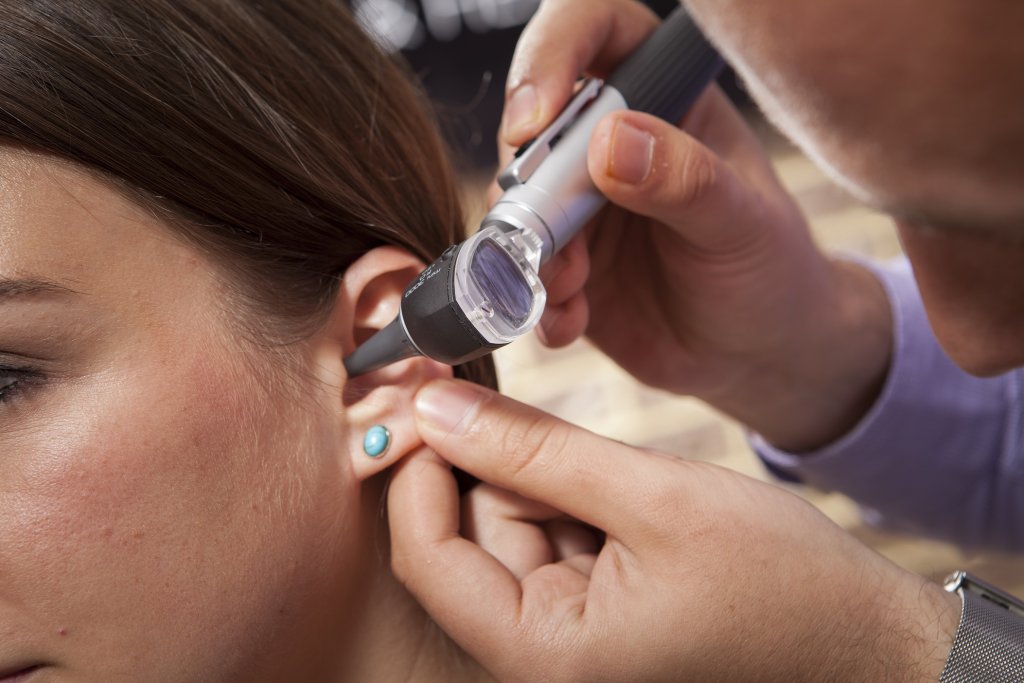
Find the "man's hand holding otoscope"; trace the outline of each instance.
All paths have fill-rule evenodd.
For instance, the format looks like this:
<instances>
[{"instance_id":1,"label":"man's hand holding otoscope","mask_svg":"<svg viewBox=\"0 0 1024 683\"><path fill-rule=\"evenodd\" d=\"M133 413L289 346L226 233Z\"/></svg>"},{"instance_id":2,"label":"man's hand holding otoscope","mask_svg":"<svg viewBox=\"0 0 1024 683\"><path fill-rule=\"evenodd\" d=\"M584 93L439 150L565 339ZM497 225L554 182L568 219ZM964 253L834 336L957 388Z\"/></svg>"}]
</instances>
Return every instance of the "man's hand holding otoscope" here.
<instances>
[{"instance_id":1,"label":"man's hand holding otoscope","mask_svg":"<svg viewBox=\"0 0 1024 683\"><path fill-rule=\"evenodd\" d=\"M795 495L715 466L645 452L604 439L479 387L444 380L426 385L417 396L417 423L427 448L396 467L388 497L394 571L442 627L501 680L891 680L936 679L957 625L958 599L863 547ZM585 169L595 188L610 202L541 271L548 288L540 335L557 346L585 333L608 355L646 384L700 396L788 449L811 448L844 433L869 406L886 371L891 336L888 303L875 279L855 266L829 260L814 246L799 210L780 185L756 139L714 86L671 121L620 107L602 111L588 133ZM549 0L526 29L512 66L504 131L506 154L542 132L571 99L577 73L605 75L658 26L655 15L631 0L587 4ZM507 568L508 547L460 535L460 501L451 465L524 499L520 523L543 529L552 516L566 513L604 532L601 549L563 557L555 548L541 549L543 532L523 541L522 556L536 558L532 567ZM874 637L880 629L899 636L882 642ZM547 244L564 246L555 230Z\"/></svg>"},{"instance_id":2,"label":"man's hand holding otoscope","mask_svg":"<svg viewBox=\"0 0 1024 683\"><path fill-rule=\"evenodd\" d=\"M480 357L524 335L534 327L543 312L546 298L537 270L567 244L606 202L591 180L586 166L587 150L594 130L606 113L630 109L674 121L684 114L721 69L722 61L683 8L675 11L605 82L597 79L586 80L555 120L530 141L524 143L498 179L504 191L474 236L446 251L405 290L396 320L361 346L344 362L351 377L417 354L454 365Z\"/></svg>"},{"instance_id":3,"label":"man's hand holding otoscope","mask_svg":"<svg viewBox=\"0 0 1024 683\"><path fill-rule=\"evenodd\" d=\"M508 163L498 180L503 190L473 237L449 249L405 290L398 317L345 360L352 377L417 354L455 365L491 352L539 326L542 339L562 346L586 331L598 347L644 383L678 393L699 395L785 448L815 447L848 429L871 403L886 368L888 349L888 303L873 277L854 266L826 260L814 245L798 208L779 184L755 137L716 87L704 92L722 67L722 61L683 8L676 11L645 40L657 17L636 3L612 4L589 16L627 15L632 23L604 46L594 43L573 52L555 36L538 51L527 32L509 77L513 100L524 92L535 102L524 110L536 115L540 107L554 119L550 124L506 122L504 160ZM545 3L539 17L566 14L549 22L580 23L573 6ZM601 73L600 65L617 65L605 81L591 79L573 92L577 73ZM878 335L853 335L867 323L881 328ZM772 402L750 401L751 395L774 395ZM834 399L828 402L812 400L825 392Z\"/></svg>"}]
</instances>

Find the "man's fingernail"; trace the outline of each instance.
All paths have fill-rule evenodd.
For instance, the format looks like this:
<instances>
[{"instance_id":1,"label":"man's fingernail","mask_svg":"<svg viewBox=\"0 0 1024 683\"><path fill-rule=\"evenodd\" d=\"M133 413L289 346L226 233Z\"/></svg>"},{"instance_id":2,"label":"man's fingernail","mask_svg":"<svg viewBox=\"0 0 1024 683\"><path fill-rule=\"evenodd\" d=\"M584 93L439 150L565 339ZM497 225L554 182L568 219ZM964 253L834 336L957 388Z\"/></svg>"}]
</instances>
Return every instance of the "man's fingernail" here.
<instances>
[{"instance_id":1,"label":"man's fingernail","mask_svg":"<svg viewBox=\"0 0 1024 683\"><path fill-rule=\"evenodd\" d=\"M632 184L638 184L644 181L650 173L653 162L655 141L654 136L620 119L615 123L610 142L608 169L608 174L615 179Z\"/></svg>"},{"instance_id":2,"label":"man's fingernail","mask_svg":"<svg viewBox=\"0 0 1024 683\"><path fill-rule=\"evenodd\" d=\"M506 140L516 137L517 133L530 131L539 121L540 115L539 100L534 86L528 83L520 86L511 94L505 108L505 118L504 135Z\"/></svg>"},{"instance_id":3,"label":"man's fingernail","mask_svg":"<svg viewBox=\"0 0 1024 683\"><path fill-rule=\"evenodd\" d=\"M446 431L452 434L463 434L471 424L483 396L482 392L471 385L455 382L432 382L418 392L415 401L415 407L418 416L439 430Z\"/></svg>"}]
</instances>

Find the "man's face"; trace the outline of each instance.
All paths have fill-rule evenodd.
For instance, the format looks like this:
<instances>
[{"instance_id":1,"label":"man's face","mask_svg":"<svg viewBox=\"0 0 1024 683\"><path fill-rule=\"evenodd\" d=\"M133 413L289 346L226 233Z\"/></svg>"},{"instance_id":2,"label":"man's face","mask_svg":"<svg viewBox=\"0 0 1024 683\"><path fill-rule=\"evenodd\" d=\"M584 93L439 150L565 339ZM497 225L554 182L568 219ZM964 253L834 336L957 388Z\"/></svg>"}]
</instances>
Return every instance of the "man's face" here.
<instances>
[{"instance_id":1,"label":"man's face","mask_svg":"<svg viewBox=\"0 0 1024 683\"><path fill-rule=\"evenodd\" d=\"M988 373L1024 364L1024 324L1024 275L1024 42L1018 35L1024 23L1024 4L1013 0L760 0L687 0L695 16L746 80L749 90L770 117L855 196L896 216L934 327L945 348L959 364L970 371Z\"/></svg>"}]
</instances>

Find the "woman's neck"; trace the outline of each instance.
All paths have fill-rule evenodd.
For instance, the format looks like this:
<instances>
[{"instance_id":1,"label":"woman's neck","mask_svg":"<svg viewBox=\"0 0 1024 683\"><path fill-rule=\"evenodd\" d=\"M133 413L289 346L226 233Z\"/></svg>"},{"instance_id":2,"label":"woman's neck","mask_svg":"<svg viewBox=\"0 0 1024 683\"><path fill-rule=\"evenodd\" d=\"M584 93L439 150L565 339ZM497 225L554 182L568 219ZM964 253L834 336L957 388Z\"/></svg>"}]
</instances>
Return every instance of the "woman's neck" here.
<instances>
[{"instance_id":1,"label":"woman's neck","mask_svg":"<svg viewBox=\"0 0 1024 683\"><path fill-rule=\"evenodd\" d=\"M440 681L447 683L471 683L494 680L473 659L450 640L392 574L389 565L389 542L386 522L377 514L382 499L369 490L366 499L373 501L374 509L365 511L378 521L371 542L376 544L372 552L371 568L365 578L366 598L356 632L351 634L346 664L338 681L402 681L412 683L430 683Z\"/></svg>"},{"instance_id":2,"label":"woman's neck","mask_svg":"<svg viewBox=\"0 0 1024 683\"><path fill-rule=\"evenodd\" d=\"M452 643L388 571L384 571L369 592L367 608L359 633L355 635L349 662L342 680L349 681L462 682L474 682L491 680L473 659Z\"/></svg>"}]
</instances>

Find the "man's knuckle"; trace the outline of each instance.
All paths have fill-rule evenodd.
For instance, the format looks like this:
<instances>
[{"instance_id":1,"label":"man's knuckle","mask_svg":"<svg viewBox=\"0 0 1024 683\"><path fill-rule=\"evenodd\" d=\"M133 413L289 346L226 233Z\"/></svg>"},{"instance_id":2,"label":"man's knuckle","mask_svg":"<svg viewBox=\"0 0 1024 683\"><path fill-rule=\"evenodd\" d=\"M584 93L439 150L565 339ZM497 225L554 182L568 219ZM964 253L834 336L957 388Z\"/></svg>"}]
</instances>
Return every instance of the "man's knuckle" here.
<instances>
[{"instance_id":1,"label":"man's knuckle","mask_svg":"<svg viewBox=\"0 0 1024 683\"><path fill-rule=\"evenodd\" d=\"M564 426L543 415L533 415L509 424L502 436L502 441L508 457L506 463L510 475L513 479L532 476L535 470L543 466L543 462L552 455L563 452L567 448L568 434Z\"/></svg>"},{"instance_id":2,"label":"man's knuckle","mask_svg":"<svg viewBox=\"0 0 1024 683\"><path fill-rule=\"evenodd\" d=\"M674 176L675 182L669 184L676 203L681 208L688 208L694 205L708 195L718 181L718 168L716 160L708 153L702 150L692 150L679 156L678 167Z\"/></svg>"}]
</instances>

